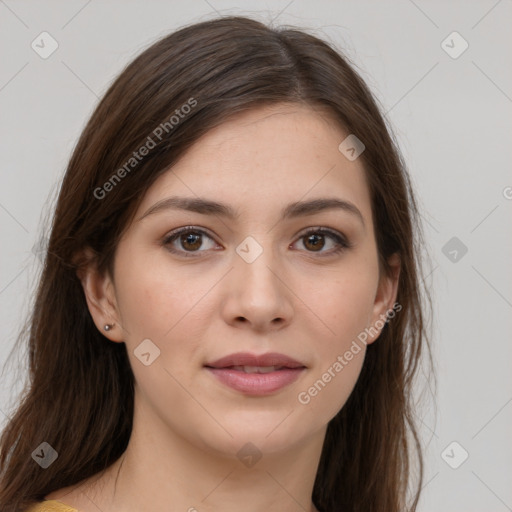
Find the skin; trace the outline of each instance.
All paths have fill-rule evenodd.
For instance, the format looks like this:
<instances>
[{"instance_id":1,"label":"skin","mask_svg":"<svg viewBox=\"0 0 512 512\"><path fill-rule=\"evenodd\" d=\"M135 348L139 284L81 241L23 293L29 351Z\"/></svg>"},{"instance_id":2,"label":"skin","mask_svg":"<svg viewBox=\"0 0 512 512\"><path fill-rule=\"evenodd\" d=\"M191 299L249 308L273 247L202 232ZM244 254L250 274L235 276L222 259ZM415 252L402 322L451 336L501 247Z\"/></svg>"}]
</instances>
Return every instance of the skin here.
<instances>
[{"instance_id":1,"label":"skin","mask_svg":"<svg viewBox=\"0 0 512 512\"><path fill-rule=\"evenodd\" d=\"M399 258L392 257L393 275L380 273L369 195L361 159L349 161L337 148L348 134L328 118L304 106L282 104L242 113L205 134L172 169L161 176L149 189L117 249L113 277L96 273L93 263L80 276L95 326L113 342L125 342L136 381L134 427L128 447L122 457L102 474L47 495L77 508L82 512L144 511L150 503L153 510L208 511L255 511L314 512L311 496L327 425L346 402L358 378L364 360L365 344L355 356L307 405L299 403L298 394L309 389L366 328L372 326L395 304L399 271ZM253 353L281 352L308 366L297 381L267 397L246 396L223 385L202 367L205 363L241 350ZM240 213L236 220L181 210L166 209L138 220L153 204L172 195L207 198L230 205ZM279 221L281 209L289 203L330 196L349 201L360 210L365 223L344 210L328 210L308 216ZM329 235L321 236L317 250L303 233L317 227L327 227L347 237L353 246L335 255L336 242ZM148 337L160 350L160 356L147 367L133 354L137 346ZM162 241L172 230L189 225L208 232L197 241L179 237L166 247ZM250 264L234 251L247 236L253 237L264 251ZM250 441L263 456L253 467L246 467L235 454ZM106 323L116 323L108 333L102 329ZM368 338L367 343L374 343L380 333ZM181 253L170 253L170 246Z\"/></svg>"}]
</instances>

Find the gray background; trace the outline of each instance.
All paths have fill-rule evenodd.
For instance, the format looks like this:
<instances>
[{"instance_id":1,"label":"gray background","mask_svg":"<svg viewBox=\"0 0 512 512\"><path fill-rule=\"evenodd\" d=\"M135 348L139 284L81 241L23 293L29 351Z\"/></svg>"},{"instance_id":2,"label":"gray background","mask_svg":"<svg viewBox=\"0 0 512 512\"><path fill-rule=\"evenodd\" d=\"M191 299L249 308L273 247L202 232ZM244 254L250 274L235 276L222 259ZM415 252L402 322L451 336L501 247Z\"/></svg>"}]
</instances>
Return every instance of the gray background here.
<instances>
[{"instance_id":1,"label":"gray background","mask_svg":"<svg viewBox=\"0 0 512 512\"><path fill-rule=\"evenodd\" d=\"M2 260L0 279L1 330L0 365L6 361L28 308L39 268L38 241L73 146L99 98L126 63L157 38L182 25L205 20L218 14L247 14L275 24L290 24L312 29L321 37L329 39L351 57L382 105L399 141L419 197L431 261L426 264L426 283L434 293L434 353L438 373L437 396L434 400L423 382L426 405L418 410L427 460L425 486L419 511L484 512L512 510L512 446L510 435L512 420L511 344L512 310L510 213L512 208L511 142L512 108L511 24L512 6L511 0L469 1L314 1L234 2L219 0L182 2L146 1L0 1L0 142L1 146L0 209ZM23 352L4 369L0 389L0 426L4 424L24 379ZM58 42L58 49L45 60L30 45L45 30ZM470 456L455 470L462 460L464 449ZM456 30L464 40L449 36ZM466 40L470 47L459 55Z\"/></svg>"}]
</instances>

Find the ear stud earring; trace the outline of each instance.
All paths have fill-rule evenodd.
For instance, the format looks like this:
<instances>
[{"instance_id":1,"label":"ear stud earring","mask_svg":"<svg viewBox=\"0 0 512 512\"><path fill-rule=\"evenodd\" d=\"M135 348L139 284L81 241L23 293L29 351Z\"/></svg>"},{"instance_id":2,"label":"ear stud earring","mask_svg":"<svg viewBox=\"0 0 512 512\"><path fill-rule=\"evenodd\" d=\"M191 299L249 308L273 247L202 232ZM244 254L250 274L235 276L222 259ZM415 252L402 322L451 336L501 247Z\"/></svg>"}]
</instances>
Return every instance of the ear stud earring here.
<instances>
[{"instance_id":1,"label":"ear stud earring","mask_svg":"<svg viewBox=\"0 0 512 512\"><path fill-rule=\"evenodd\" d=\"M116 324L105 324L104 329L106 331L110 331L113 327Z\"/></svg>"}]
</instances>

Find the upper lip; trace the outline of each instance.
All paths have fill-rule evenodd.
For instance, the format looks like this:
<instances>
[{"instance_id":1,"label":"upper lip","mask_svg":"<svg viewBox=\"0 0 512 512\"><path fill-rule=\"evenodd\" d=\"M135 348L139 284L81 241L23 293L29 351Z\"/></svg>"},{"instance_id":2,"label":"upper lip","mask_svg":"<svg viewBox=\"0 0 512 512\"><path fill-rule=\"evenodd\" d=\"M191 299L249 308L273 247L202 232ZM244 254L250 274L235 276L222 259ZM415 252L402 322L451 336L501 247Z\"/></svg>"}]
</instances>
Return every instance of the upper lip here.
<instances>
[{"instance_id":1,"label":"upper lip","mask_svg":"<svg viewBox=\"0 0 512 512\"><path fill-rule=\"evenodd\" d=\"M272 367L303 368L305 365L288 356L278 353L269 353L260 355L256 355L248 353L243 353L241 352L228 355L212 362L206 363L205 366L215 368L224 368L234 366Z\"/></svg>"}]
</instances>

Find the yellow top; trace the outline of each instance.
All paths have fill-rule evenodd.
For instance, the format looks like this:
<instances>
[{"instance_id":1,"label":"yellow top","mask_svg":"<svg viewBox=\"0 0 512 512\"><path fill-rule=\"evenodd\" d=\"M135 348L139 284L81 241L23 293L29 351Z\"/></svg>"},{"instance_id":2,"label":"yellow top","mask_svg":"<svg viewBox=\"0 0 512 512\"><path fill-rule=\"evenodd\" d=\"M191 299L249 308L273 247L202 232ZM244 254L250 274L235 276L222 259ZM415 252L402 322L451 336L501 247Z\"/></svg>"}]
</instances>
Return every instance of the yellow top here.
<instances>
[{"instance_id":1,"label":"yellow top","mask_svg":"<svg viewBox=\"0 0 512 512\"><path fill-rule=\"evenodd\" d=\"M59 501L55 500L47 500L42 502L35 504L28 508L25 512L79 512L78 510L67 505Z\"/></svg>"}]
</instances>

